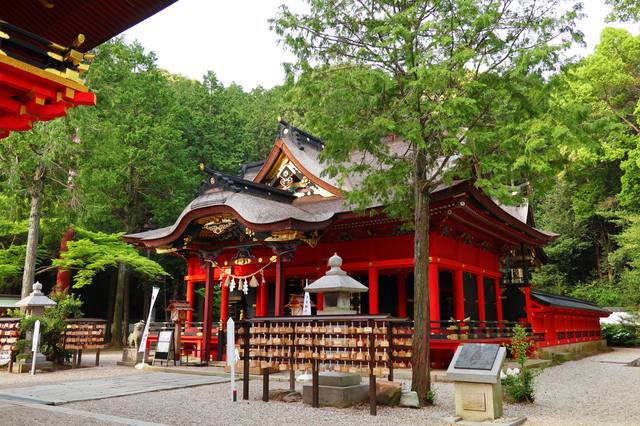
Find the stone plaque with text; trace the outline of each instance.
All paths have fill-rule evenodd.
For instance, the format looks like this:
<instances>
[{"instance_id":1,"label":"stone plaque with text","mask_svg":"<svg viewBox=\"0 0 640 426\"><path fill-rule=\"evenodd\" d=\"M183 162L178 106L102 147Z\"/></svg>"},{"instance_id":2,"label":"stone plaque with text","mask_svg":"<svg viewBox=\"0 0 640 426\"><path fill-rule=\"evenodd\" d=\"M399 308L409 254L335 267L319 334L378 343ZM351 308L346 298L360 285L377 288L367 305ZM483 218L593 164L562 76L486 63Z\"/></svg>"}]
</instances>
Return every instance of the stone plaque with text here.
<instances>
[{"instance_id":1,"label":"stone plaque with text","mask_svg":"<svg viewBox=\"0 0 640 426\"><path fill-rule=\"evenodd\" d=\"M498 344L465 344L461 349L461 351L455 364L455 368L466 369L491 370L494 364L500 345Z\"/></svg>"}]
</instances>

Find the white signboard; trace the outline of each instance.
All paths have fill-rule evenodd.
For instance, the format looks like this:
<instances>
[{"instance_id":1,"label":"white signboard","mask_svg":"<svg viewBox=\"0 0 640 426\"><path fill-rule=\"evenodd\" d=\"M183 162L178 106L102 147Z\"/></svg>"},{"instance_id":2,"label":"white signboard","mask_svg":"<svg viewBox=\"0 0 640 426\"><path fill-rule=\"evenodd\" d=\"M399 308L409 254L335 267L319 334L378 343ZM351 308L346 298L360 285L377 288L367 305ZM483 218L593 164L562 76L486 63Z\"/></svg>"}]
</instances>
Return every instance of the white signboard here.
<instances>
[{"instance_id":1,"label":"white signboard","mask_svg":"<svg viewBox=\"0 0 640 426\"><path fill-rule=\"evenodd\" d=\"M38 351L39 343L40 325L40 321L36 319L34 326L32 342L32 362L31 375L35 375L36 355Z\"/></svg>"},{"instance_id":2,"label":"white signboard","mask_svg":"<svg viewBox=\"0 0 640 426\"><path fill-rule=\"evenodd\" d=\"M234 402L236 401L235 385L235 364L236 360L235 337L235 323L232 317L228 319L227 326L227 365L231 367L231 401Z\"/></svg>"}]
</instances>

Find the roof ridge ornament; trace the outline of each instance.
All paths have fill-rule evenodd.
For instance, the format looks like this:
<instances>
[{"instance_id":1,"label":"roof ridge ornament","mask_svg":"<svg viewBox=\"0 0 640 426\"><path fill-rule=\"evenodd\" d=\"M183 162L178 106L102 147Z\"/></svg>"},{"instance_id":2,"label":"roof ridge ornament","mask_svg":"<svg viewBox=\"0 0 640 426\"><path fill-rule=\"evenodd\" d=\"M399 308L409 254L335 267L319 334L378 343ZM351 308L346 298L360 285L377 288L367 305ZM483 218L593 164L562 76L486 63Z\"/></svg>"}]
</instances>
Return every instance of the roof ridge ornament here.
<instances>
[{"instance_id":1,"label":"roof ridge ornament","mask_svg":"<svg viewBox=\"0 0 640 426\"><path fill-rule=\"evenodd\" d=\"M287 122L278 115L278 122L285 127L281 130L281 139L287 136L291 136L293 141L295 142L300 150L304 150L305 148L304 144L308 144L314 146L316 149L323 150L325 146L325 142L315 136L311 135L311 134L293 126Z\"/></svg>"}]
</instances>

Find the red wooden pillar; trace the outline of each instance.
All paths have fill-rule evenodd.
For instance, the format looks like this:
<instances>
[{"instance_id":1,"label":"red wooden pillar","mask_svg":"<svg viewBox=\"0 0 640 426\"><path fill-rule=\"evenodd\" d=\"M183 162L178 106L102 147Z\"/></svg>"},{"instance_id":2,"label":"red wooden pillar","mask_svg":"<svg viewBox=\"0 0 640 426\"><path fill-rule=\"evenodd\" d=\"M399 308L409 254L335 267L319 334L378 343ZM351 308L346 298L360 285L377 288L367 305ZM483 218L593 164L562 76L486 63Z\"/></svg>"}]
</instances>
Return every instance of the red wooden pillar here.
<instances>
[{"instance_id":1,"label":"red wooden pillar","mask_svg":"<svg viewBox=\"0 0 640 426\"><path fill-rule=\"evenodd\" d=\"M320 311L324 309L323 300L323 294L321 293L316 293L317 297L316 303L317 311ZM317 275L317 279L318 279L325 275L324 274L321 270L318 270Z\"/></svg>"},{"instance_id":2,"label":"red wooden pillar","mask_svg":"<svg viewBox=\"0 0 640 426\"><path fill-rule=\"evenodd\" d=\"M269 290L269 284L265 280L264 285L261 280L261 302L260 300L261 308L261 312L263 316L268 316L269 314L268 306Z\"/></svg>"},{"instance_id":3,"label":"red wooden pillar","mask_svg":"<svg viewBox=\"0 0 640 426\"><path fill-rule=\"evenodd\" d=\"M533 325L532 307L530 293L530 287L526 287L524 288L525 294L526 308L526 312L527 322L531 323Z\"/></svg>"},{"instance_id":4,"label":"red wooden pillar","mask_svg":"<svg viewBox=\"0 0 640 426\"><path fill-rule=\"evenodd\" d=\"M439 292L438 265L434 262L430 262L429 265L429 315L431 320L438 321L440 320ZM439 323L433 323L431 327L440 327Z\"/></svg>"},{"instance_id":5,"label":"red wooden pillar","mask_svg":"<svg viewBox=\"0 0 640 426\"><path fill-rule=\"evenodd\" d=\"M194 283L192 279L193 275L195 275L195 267L196 265L194 260L190 258L188 261L188 276L186 294L186 299L192 309L193 309L194 305ZM187 311L187 322L193 322L193 311Z\"/></svg>"},{"instance_id":6,"label":"red wooden pillar","mask_svg":"<svg viewBox=\"0 0 640 426\"><path fill-rule=\"evenodd\" d=\"M503 312L502 307L500 286L499 279L494 279L495 292L496 302L496 312L498 322L503 320Z\"/></svg>"},{"instance_id":7,"label":"red wooden pillar","mask_svg":"<svg viewBox=\"0 0 640 426\"><path fill-rule=\"evenodd\" d=\"M204 352L202 355L202 361L207 362L210 360L211 346L212 313L213 303L213 295L214 275L211 264L210 262L206 262L205 300L203 332L203 342L202 347L204 348Z\"/></svg>"},{"instance_id":8,"label":"red wooden pillar","mask_svg":"<svg viewBox=\"0 0 640 426\"><path fill-rule=\"evenodd\" d=\"M378 314L378 270L374 268L370 268L369 271L369 314Z\"/></svg>"},{"instance_id":9,"label":"red wooden pillar","mask_svg":"<svg viewBox=\"0 0 640 426\"><path fill-rule=\"evenodd\" d=\"M281 256L278 256L276 263L276 277L275 312L275 316L283 316L284 314L285 273L284 263L282 261Z\"/></svg>"},{"instance_id":10,"label":"red wooden pillar","mask_svg":"<svg viewBox=\"0 0 640 426\"><path fill-rule=\"evenodd\" d=\"M263 286L259 285L256 288L256 292L255 315L256 317L263 316L262 314L261 297L262 287Z\"/></svg>"},{"instance_id":11,"label":"red wooden pillar","mask_svg":"<svg viewBox=\"0 0 640 426\"><path fill-rule=\"evenodd\" d=\"M453 274L453 282L454 304L454 318L458 320L462 320L465 318L464 307L463 275L463 270L454 270L452 276Z\"/></svg>"},{"instance_id":12,"label":"red wooden pillar","mask_svg":"<svg viewBox=\"0 0 640 426\"><path fill-rule=\"evenodd\" d=\"M229 291L229 286L225 286L224 283L221 288L221 298L220 315L220 319L225 323L227 322L228 318ZM223 282L227 280L225 277Z\"/></svg>"},{"instance_id":13,"label":"red wooden pillar","mask_svg":"<svg viewBox=\"0 0 640 426\"><path fill-rule=\"evenodd\" d=\"M398 284L397 282L398 292L398 317L406 317L406 275L403 271L399 271L397 276Z\"/></svg>"},{"instance_id":14,"label":"red wooden pillar","mask_svg":"<svg viewBox=\"0 0 640 426\"><path fill-rule=\"evenodd\" d=\"M59 267L57 273L56 284L60 291L64 293L68 293L69 286L71 273L70 274L70 270ZM67 242L73 240L73 228L69 228L67 232L63 237L61 241L60 250L60 254L68 251ZM147 312L144 313L146 316Z\"/></svg>"},{"instance_id":15,"label":"red wooden pillar","mask_svg":"<svg viewBox=\"0 0 640 426\"><path fill-rule=\"evenodd\" d=\"M477 285L478 302L479 320L484 322L486 319L486 315L484 295L484 277L481 275L476 275Z\"/></svg>"}]
</instances>

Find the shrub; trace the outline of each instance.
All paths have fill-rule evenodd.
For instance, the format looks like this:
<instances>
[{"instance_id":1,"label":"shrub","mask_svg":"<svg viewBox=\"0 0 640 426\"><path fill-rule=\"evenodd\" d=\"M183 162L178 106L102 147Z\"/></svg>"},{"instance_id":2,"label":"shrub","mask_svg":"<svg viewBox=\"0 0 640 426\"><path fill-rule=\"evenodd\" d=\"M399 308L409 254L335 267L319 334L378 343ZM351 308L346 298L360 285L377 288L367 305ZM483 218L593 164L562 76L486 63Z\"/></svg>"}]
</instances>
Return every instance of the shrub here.
<instances>
[{"instance_id":1,"label":"shrub","mask_svg":"<svg viewBox=\"0 0 640 426\"><path fill-rule=\"evenodd\" d=\"M639 336L639 328L636 324L601 324L602 333L602 337L607 340L607 346L620 346L627 347L640 345Z\"/></svg>"},{"instance_id":2,"label":"shrub","mask_svg":"<svg viewBox=\"0 0 640 426\"><path fill-rule=\"evenodd\" d=\"M506 374L501 372L501 379L504 393L507 399L512 402L524 402L533 403L535 399L535 393L536 377L542 373L544 368L531 369L526 367L527 360L530 359L531 345L527 337L526 330L517 324L514 328L514 335L511 344L504 344L510 352L514 361L520 365L520 368L512 369L508 369Z\"/></svg>"}]
</instances>

